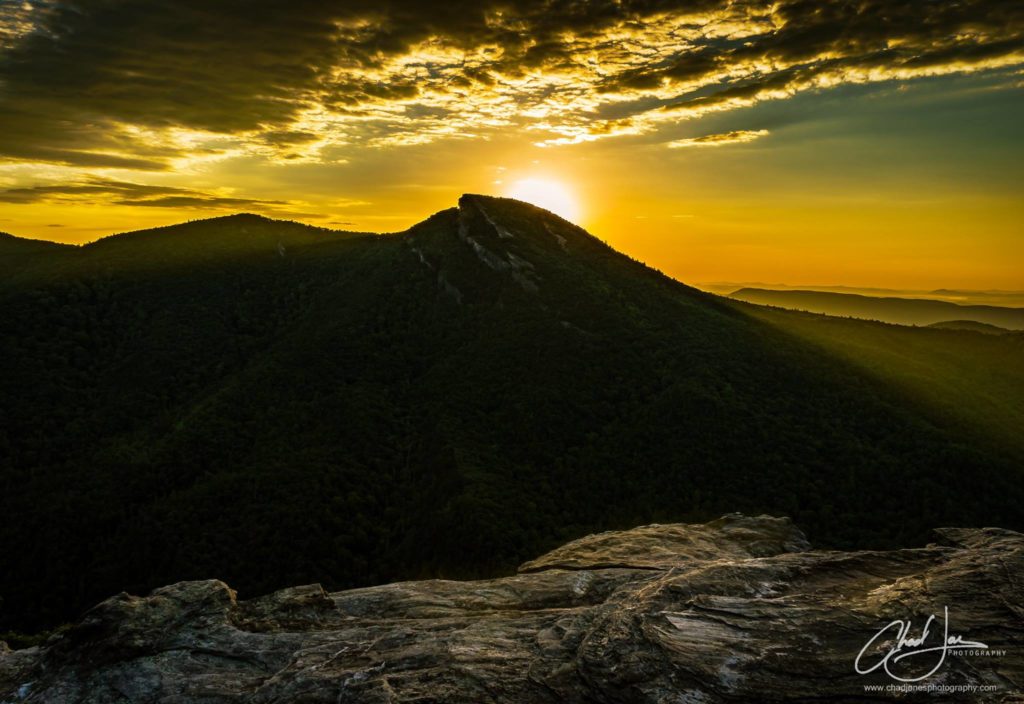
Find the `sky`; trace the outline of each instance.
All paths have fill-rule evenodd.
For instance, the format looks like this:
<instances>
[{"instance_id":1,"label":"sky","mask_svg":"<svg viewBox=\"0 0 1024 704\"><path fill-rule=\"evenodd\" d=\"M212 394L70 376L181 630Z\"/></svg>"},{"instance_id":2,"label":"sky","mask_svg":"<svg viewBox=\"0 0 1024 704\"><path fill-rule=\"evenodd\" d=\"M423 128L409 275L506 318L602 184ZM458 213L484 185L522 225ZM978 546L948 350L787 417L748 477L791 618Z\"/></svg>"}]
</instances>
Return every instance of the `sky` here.
<instances>
[{"instance_id":1,"label":"sky","mask_svg":"<svg viewBox=\"0 0 1024 704\"><path fill-rule=\"evenodd\" d=\"M902 288L1024 289L1024 4L1016 0L598 0L453 0L449 2L265 0L0 0L0 232L79 244L113 233L244 211L334 228L380 232L403 230L470 192L544 199L613 246L685 282L765 282Z\"/></svg>"}]
</instances>

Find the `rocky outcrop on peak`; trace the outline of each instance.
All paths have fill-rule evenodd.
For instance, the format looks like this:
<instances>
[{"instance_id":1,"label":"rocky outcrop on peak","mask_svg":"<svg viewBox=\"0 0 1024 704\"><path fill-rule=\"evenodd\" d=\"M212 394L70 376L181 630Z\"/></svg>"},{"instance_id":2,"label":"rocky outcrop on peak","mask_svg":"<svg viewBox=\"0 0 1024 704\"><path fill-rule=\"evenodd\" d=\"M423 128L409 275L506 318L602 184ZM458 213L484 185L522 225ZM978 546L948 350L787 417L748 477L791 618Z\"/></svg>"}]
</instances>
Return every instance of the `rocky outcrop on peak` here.
<instances>
[{"instance_id":1,"label":"rocky outcrop on peak","mask_svg":"<svg viewBox=\"0 0 1024 704\"><path fill-rule=\"evenodd\" d=\"M243 602L228 586L216 580L179 583L140 597L120 594L91 609L76 625L37 648L15 651L0 649L0 701L50 704L134 702L368 703L401 702L537 702L698 704L787 701L1022 701L1024 689L1024 535L999 529L943 529L928 547L884 552L814 551L789 519L731 515L704 525L654 525L585 537L526 564L514 576L484 581L421 580L327 594L319 585L297 587Z\"/></svg>"}]
</instances>

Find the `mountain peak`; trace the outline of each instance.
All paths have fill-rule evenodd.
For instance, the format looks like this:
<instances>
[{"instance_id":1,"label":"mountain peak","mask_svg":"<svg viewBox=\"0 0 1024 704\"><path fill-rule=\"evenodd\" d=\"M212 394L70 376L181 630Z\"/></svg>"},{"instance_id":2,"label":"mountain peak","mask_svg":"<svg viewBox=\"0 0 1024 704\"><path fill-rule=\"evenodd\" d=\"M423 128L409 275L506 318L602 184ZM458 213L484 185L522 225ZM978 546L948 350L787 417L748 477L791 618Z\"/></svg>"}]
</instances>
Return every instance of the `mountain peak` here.
<instances>
[{"instance_id":1,"label":"mountain peak","mask_svg":"<svg viewBox=\"0 0 1024 704\"><path fill-rule=\"evenodd\" d=\"M238 213L217 217L190 221L166 226L111 235L85 245L82 249L94 255L116 252L142 264L215 258L247 253L280 257L298 247L355 236L359 234L329 229L292 221L278 220L254 213Z\"/></svg>"},{"instance_id":2,"label":"mountain peak","mask_svg":"<svg viewBox=\"0 0 1024 704\"><path fill-rule=\"evenodd\" d=\"M458 207L460 230L465 234L468 230L462 229L476 226L477 233L510 243L518 239L528 241L545 249L558 249L568 253L573 243L578 245L584 242L601 243L598 239L579 226L548 210L530 203L516 199L475 194L464 194L459 198Z\"/></svg>"},{"instance_id":3,"label":"mountain peak","mask_svg":"<svg viewBox=\"0 0 1024 704\"><path fill-rule=\"evenodd\" d=\"M524 217L542 218L564 223L579 228L575 223L547 209L529 202L512 198L470 193L465 193L459 199L458 205L459 209L475 208L494 209L502 209L513 211L518 215Z\"/></svg>"},{"instance_id":4,"label":"mountain peak","mask_svg":"<svg viewBox=\"0 0 1024 704\"><path fill-rule=\"evenodd\" d=\"M468 193L461 196L456 207L440 211L404 232L395 234L421 266L428 270L445 296L460 303L498 301L504 293L518 291L526 294L543 308L553 302L548 296L558 290L586 288L593 286L607 274L606 267L611 262L636 264L578 226L540 207L515 199Z\"/></svg>"}]
</instances>

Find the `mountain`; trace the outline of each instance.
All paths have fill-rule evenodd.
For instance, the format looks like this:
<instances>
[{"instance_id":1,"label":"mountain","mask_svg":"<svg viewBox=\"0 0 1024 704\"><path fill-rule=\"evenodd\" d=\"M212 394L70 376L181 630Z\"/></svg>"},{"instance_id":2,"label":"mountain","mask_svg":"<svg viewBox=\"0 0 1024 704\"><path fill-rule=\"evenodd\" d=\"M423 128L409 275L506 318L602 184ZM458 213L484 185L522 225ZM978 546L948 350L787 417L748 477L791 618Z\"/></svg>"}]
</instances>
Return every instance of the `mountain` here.
<instances>
[{"instance_id":1,"label":"mountain","mask_svg":"<svg viewBox=\"0 0 1024 704\"><path fill-rule=\"evenodd\" d=\"M35 240L19 238L7 233L0 232L0 262L9 258L26 257L42 253L54 253L58 251L71 249L70 246L42 240Z\"/></svg>"},{"instance_id":2,"label":"mountain","mask_svg":"<svg viewBox=\"0 0 1024 704\"><path fill-rule=\"evenodd\" d=\"M902 289L836 285L796 285L780 283L750 282L720 282L702 282L697 286L703 290L727 296L741 289L754 289L774 291L805 291L856 294L872 298L894 298L918 300L939 300L961 305L981 305L1017 308L1024 307L1024 291L1005 290L935 289Z\"/></svg>"},{"instance_id":3,"label":"mountain","mask_svg":"<svg viewBox=\"0 0 1024 704\"><path fill-rule=\"evenodd\" d=\"M250 597L296 583L320 582L333 590L425 577L482 577L508 573L523 560L585 533L652 522L703 520L732 511L792 515L830 547L884 547L925 543L932 525L996 524L1024 529L1024 442L1014 430L1024 416L1024 357L1019 340L960 331L899 328L759 308L692 289L612 250L583 230L539 208L504 199L464 195L458 205L392 236L343 233L242 215L111 237L83 247L48 248L0 284L0 516L0 598L0 631L51 628L118 590L141 593L170 582L218 577Z\"/></svg>"},{"instance_id":4,"label":"mountain","mask_svg":"<svg viewBox=\"0 0 1024 704\"><path fill-rule=\"evenodd\" d=\"M985 291L946 289L936 289L928 292L923 297L932 297L962 304L975 304L994 305L1002 307L1024 307L1024 291L1004 290L989 290Z\"/></svg>"},{"instance_id":5,"label":"mountain","mask_svg":"<svg viewBox=\"0 0 1024 704\"><path fill-rule=\"evenodd\" d=\"M1024 330L1024 308L1013 308L988 305L962 305L946 301L888 297L876 297L857 294L820 291L788 290L783 291L753 288L742 288L729 295L733 298L752 303L837 316L853 317L905 325L926 326L951 320L968 320L1013 330Z\"/></svg>"},{"instance_id":6,"label":"mountain","mask_svg":"<svg viewBox=\"0 0 1024 704\"><path fill-rule=\"evenodd\" d=\"M1005 328L1001 328L997 326L970 320L950 320L931 324L927 327L942 329L968 330L988 334L1001 334L1011 332Z\"/></svg>"},{"instance_id":7,"label":"mountain","mask_svg":"<svg viewBox=\"0 0 1024 704\"><path fill-rule=\"evenodd\" d=\"M1020 585L1024 578L1024 534L996 529L940 529L935 543L919 550L844 552L812 550L802 532L787 519L730 515L703 525L655 525L585 537L521 566L517 575L484 582L420 581L330 593L317 584L289 588L257 599L242 600L222 581L181 582L139 597L122 594L104 601L42 647L0 653L0 701L57 704L105 704L113 701L238 703L247 702L436 702L475 704L563 704L889 701L894 680L876 666L886 650L870 642L895 619L912 621L911 637L918 637L929 615L936 617L923 647L935 647L948 634L984 644L959 655L922 654L889 664L892 673L910 680L936 668L936 688L899 697L900 702L1016 702L1024 690L1024 625L1019 617Z\"/></svg>"},{"instance_id":8,"label":"mountain","mask_svg":"<svg viewBox=\"0 0 1024 704\"><path fill-rule=\"evenodd\" d=\"M0 233L0 288L11 285L36 275L36 271L39 265L51 270L67 254L72 252L77 248L46 241L24 239L5 233Z\"/></svg>"}]
</instances>

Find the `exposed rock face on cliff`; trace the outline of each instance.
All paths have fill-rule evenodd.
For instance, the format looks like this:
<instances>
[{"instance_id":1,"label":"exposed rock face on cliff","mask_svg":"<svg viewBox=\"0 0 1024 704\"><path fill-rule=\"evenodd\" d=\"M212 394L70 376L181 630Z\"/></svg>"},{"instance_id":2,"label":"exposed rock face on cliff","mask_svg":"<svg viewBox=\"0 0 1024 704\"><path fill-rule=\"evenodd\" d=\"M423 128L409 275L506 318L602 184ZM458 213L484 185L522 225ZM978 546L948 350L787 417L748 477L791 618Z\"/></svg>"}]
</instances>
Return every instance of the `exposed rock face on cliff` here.
<instances>
[{"instance_id":1,"label":"exposed rock face on cliff","mask_svg":"<svg viewBox=\"0 0 1024 704\"><path fill-rule=\"evenodd\" d=\"M1019 701L1024 687L1024 535L997 529L942 529L937 543L921 549L850 553L814 551L788 519L731 515L704 525L658 525L585 537L524 565L517 576L478 582L429 581L402 583L329 594L314 584L240 602L228 586L216 580L174 584L142 598L122 594L99 604L71 629L38 649L0 652L0 702L262 702L467 702L644 702L701 704L744 701ZM930 614L936 615L924 646L940 645L944 636L984 644L963 655L935 650L888 662L892 674L908 679L935 672L916 683L944 688L927 694L872 693L864 685L901 685L878 667L865 676L854 671L858 654L889 622L912 619L908 638L919 637ZM858 665L871 670L898 641L895 625L869 645ZM901 653L921 648L905 642Z\"/></svg>"}]
</instances>

